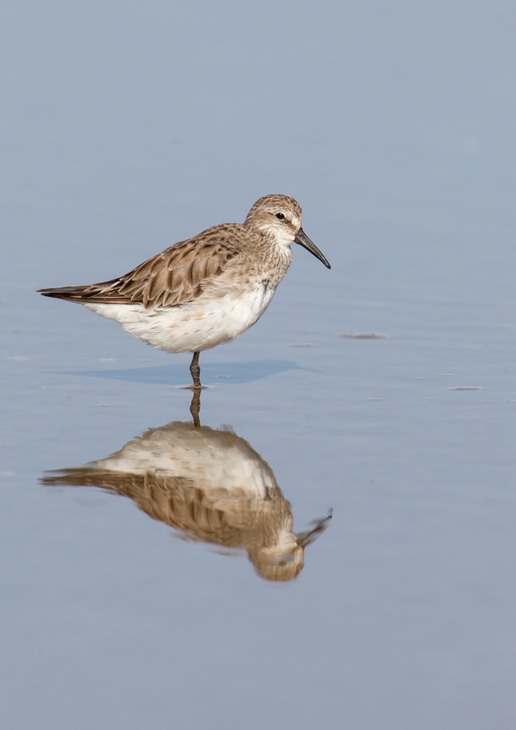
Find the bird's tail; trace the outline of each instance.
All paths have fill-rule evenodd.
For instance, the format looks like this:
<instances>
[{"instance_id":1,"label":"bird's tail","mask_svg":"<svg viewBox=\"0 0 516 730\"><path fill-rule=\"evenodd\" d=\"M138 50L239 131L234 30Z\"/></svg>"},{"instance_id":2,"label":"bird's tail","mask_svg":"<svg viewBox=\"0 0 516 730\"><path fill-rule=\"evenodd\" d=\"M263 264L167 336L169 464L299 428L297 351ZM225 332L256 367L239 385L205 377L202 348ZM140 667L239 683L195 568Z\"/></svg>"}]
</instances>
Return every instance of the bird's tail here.
<instances>
[{"instance_id":1,"label":"bird's tail","mask_svg":"<svg viewBox=\"0 0 516 730\"><path fill-rule=\"evenodd\" d=\"M66 300L83 300L89 287L87 286L66 286L68 287L52 288L45 288L37 291L44 296Z\"/></svg>"},{"instance_id":2,"label":"bird's tail","mask_svg":"<svg viewBox=\"0 0 516 730\"><path fill-rule=\"evenodd\" d=\"M61 287L57 288L44 288L37 291L44 296L82 303L103 303L101 302L114 303L120 299L112 289L112 285L116 283L117 279L97 284Z\"/></svg>"}]
</instances>

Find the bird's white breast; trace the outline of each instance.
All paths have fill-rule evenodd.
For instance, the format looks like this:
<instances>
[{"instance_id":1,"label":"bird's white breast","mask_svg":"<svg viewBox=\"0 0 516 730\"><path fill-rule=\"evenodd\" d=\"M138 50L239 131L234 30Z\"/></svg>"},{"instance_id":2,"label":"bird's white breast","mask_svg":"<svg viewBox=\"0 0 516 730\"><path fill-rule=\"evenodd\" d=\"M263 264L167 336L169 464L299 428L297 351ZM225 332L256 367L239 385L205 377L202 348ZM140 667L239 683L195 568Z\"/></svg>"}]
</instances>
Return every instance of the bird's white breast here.
<instances>
[{"instance_id":1,"label":"bird's white breast","mask_svg":"<svg viewBox=\"0 0 516 730\"><path fill-rule=\"evenodd\" d=\"M89 309L107 318L117 321L131 334L158 348L171 352L191 352L202 351L231 340L244 332L256 322L268 306L274 294L274 289L258 281L253 287L248 285L244 288L228 288L226 292L206 292L194 301L177 307L148 309L141 304L107 304L89 303L84 305Z\"/></svg>"}]
</instances>

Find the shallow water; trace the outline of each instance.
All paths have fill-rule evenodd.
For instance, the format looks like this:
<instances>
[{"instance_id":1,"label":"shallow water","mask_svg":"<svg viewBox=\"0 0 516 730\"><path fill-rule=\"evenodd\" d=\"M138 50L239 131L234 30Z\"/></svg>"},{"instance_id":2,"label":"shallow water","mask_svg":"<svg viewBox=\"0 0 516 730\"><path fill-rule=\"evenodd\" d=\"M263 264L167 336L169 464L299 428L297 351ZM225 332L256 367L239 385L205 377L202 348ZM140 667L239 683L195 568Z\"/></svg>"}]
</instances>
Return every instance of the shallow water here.
<instances>
[{"instance_id":1,"label":"shallow water","mask_svg":"<svg viewBox=\"0 0 516 730\"><path fill-rule=\"evenodd\" d=\"M178 727L233 727L465 728L514 728L516 498L515 493L516 328L514 322L514 96L511 72L513 11L501 2L486 10L457 2L410 10L400 3L342 8L331 3L294 13L267 4L251 18L230 2L180 11L154 2L144 13L111 3L86 9L11 10L4 47L15 68L6 85L13 115L1 121L7 140L2 217L0 491L2 548L0 552L2 649L0 696L5 728ZM234 343L202 354L201 430L191 427L188 355L171 356L148 348L111 323L73 305L42 299L34 289L104 279L121 273L170 243L220 221L241 220L256 197L276 190L296 195L305 209L304 228L332 263L331 272L298 246L292 267L262 321Z\"/></svg>"}]
</instances>

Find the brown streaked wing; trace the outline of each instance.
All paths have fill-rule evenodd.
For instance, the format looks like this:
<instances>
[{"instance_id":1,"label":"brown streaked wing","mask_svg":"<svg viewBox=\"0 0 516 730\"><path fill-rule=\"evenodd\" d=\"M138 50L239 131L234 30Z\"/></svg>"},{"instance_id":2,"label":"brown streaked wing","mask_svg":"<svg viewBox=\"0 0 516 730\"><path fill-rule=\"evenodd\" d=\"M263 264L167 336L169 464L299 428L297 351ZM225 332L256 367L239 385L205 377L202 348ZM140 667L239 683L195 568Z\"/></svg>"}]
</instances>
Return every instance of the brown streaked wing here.
<instances>
[{"instance_id":1,"label":"brown streaked wing","mask_svg":"<svg viewBox=\"0 0 516 730\"><path fill-rule=\"evenodd\" d=\"M141 303L147 308L156 306L169 307L179 306L195 299L201 294L208 282L222 273L227 263L239 253L238 237L239 231L230 232L233 225L209 229L199 236L176 244L144 262L130 272L116 280L88 287L83 296L91 302L121 304Z\"/></svg>"}]
</instances>

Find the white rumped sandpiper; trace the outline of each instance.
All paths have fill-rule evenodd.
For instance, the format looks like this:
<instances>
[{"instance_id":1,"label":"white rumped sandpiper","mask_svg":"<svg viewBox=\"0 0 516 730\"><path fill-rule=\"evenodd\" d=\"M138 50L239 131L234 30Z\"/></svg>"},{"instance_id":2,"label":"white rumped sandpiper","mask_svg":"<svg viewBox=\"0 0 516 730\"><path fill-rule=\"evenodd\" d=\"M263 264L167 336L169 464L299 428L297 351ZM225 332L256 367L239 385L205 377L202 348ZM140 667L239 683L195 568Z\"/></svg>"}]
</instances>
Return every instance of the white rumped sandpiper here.
<instances>
[{"instance_id":1,"label":"white rumped sandpiper","mask_svg":"<svg viewBox=\"0 0 516 730\"><path fill-rule=\"evenodd\" d=\"M286 273L292 259L291 244L300 244L320 260L327 268L331 268L327 259L303 231L301 206L290 196L275 194L260 198L252 207L243 224L232 223L214 226L191 238L175 244L147 260L128 273L112 280L89 285L41 289L43 295L79 303L98 314L118 322L131 334L154 346L169 352L193 352L190 368L194 388L200 388L199 352L232 340L255 324L269 304L279 283Z\"/></svg>"}]
</instances>

